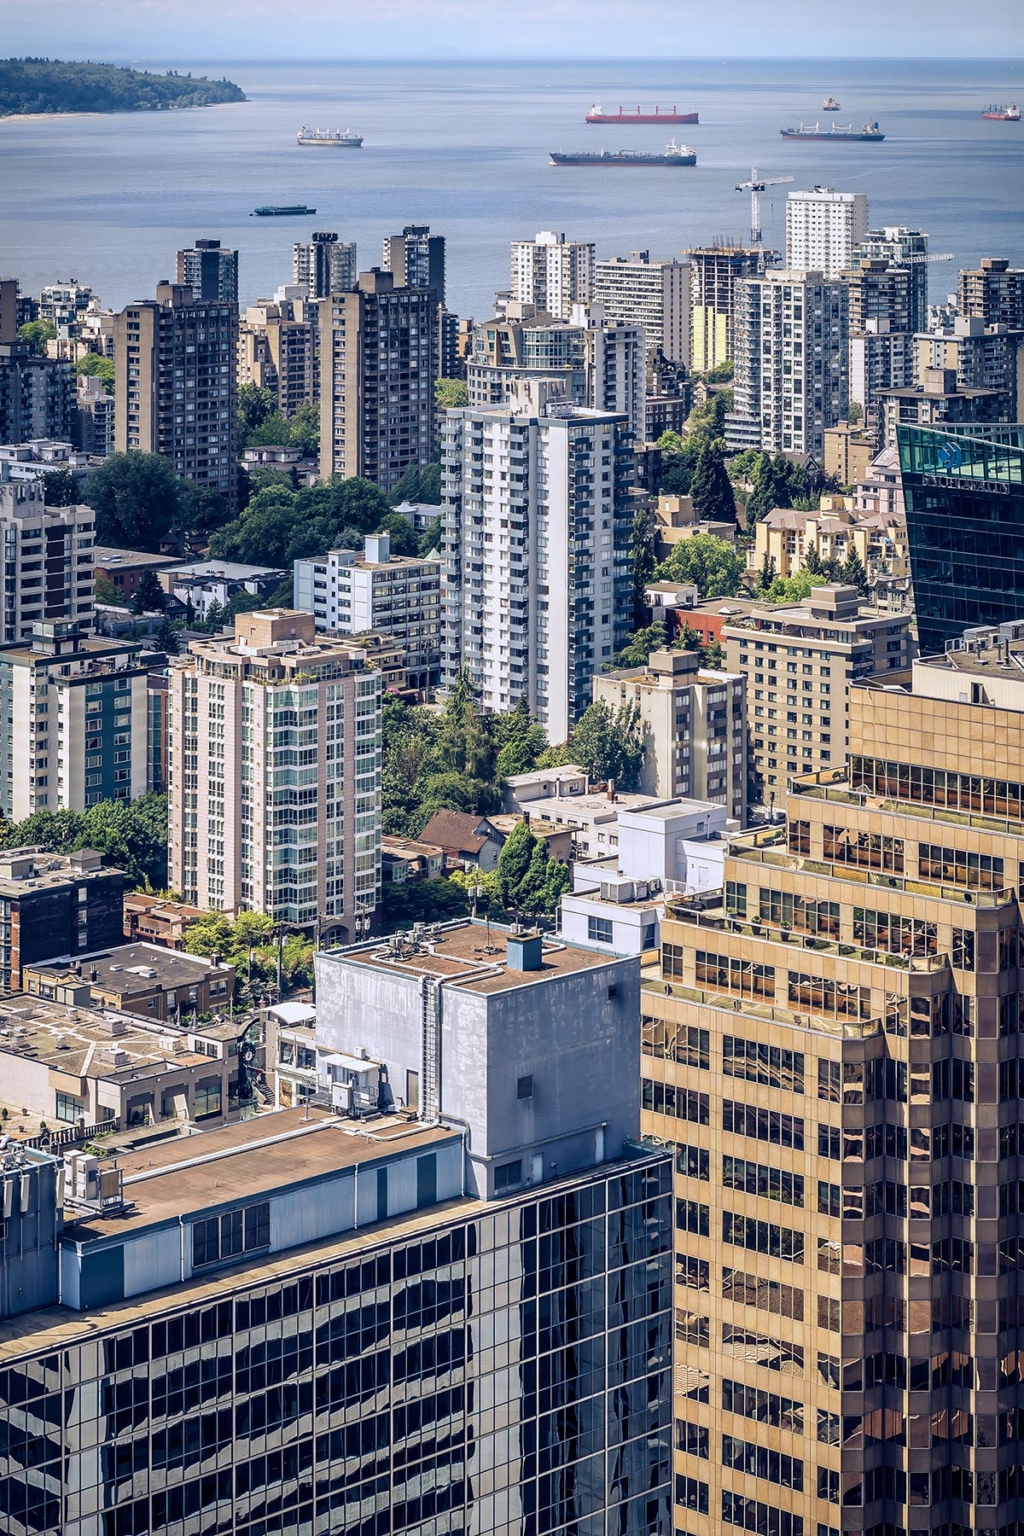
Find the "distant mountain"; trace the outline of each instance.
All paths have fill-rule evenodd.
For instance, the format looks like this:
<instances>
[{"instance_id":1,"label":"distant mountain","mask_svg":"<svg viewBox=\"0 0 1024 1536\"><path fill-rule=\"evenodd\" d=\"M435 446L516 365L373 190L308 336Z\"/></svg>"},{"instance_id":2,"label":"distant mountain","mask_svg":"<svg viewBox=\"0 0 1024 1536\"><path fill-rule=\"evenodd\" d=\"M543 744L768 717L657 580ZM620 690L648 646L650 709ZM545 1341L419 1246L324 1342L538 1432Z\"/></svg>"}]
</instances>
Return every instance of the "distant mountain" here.
<instances>
[{"instance_id":1,"label":"distant mountain","mask_svg":"<svg viewBox=\"0 0 1024 1536\"><path fill-rule=\"evenodd\" d=\"M217 81L175 73L155 74L110 65L31 58L0 60L0 116L46 113L95 112L128 112L204 106L219 103L245 101L244 91L226 79Z\"/></svg>"}]
</instances>

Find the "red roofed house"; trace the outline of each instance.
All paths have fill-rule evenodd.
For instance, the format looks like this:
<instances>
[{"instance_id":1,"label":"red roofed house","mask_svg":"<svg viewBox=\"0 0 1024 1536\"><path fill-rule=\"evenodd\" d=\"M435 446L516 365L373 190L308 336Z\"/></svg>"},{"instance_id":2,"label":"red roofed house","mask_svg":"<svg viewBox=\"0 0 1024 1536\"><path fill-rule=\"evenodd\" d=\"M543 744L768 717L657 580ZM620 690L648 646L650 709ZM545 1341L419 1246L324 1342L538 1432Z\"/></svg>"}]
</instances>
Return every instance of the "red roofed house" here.
<instances>
[{"instance_id":1,"label":"red roofed house","mask_svg":"<svg viewBox=\"0 0 1024 1536\"><path fill-rule=\"evenodd\" d=\"M436 812L421 832L419 841L442 846L448 861L489 872L495 868L505 839L486 817L444 809Z\"/></svg>"}]
</instances>

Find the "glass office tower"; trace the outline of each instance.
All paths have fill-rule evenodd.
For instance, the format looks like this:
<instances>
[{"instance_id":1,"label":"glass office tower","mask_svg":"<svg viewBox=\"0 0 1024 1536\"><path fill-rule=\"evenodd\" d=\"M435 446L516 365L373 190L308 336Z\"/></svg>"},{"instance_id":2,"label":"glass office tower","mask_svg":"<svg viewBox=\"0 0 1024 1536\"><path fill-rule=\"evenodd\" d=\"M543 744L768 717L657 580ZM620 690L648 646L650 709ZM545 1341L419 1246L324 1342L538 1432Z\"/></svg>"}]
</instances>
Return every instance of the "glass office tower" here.
<instances>
[{"instance_id":1,"label":"glass office tower","mask_svg":"<svg viewBox=\"0 0 1024 1536\"><path fill-rule=\"evenodd\" d=\"M963 426L947 431L899 425L897 435L906 511L909 549L921 655L935 654L969 627L1015 621L1024 615L1024 424Z\"/></svg>"}]
</instances>

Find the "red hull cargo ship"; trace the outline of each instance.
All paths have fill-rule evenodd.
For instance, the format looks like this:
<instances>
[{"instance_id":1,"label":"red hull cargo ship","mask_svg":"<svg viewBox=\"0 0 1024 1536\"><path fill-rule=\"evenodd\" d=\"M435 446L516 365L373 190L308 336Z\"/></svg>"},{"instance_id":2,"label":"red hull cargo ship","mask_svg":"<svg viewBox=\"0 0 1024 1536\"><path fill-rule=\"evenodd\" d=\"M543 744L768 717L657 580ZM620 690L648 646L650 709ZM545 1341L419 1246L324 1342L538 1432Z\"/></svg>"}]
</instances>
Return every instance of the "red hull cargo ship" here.
<instances>
[{"instance_id":1,"label":"red hull cargo ship","mask_svg":"<svg viewBox=\"0 0 1024 1536\"><path fill-rule=\"evenodd\" d=\"M604 112L599 104L594 104L587 113L585 121L589 123L606 124L695 124L699 122L698 112L680 113L675 106L663 109L656 106L653 112L645 112L638 106L634 109L624 109L620 106L615 112Z\"/></svg>"}]
</instances>

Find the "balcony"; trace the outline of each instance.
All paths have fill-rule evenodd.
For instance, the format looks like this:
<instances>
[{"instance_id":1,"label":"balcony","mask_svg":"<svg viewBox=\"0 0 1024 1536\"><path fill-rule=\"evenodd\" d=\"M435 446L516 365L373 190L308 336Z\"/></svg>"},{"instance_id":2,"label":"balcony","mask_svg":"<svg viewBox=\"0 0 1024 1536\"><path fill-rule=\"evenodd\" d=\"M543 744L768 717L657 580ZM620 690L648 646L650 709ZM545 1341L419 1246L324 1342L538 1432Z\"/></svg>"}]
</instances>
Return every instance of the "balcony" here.
<instances>
[{"instance_id":1,"label":"balcony","mask_svg":"<svg viewBox=\"0 0 1024 1536\"><path fill-rule=\"evenodd\" d=\"M657 967L652 967L641 972L641 992L719 1009L728 1013L810 1030L840 1039L868 1039L883 1033L883 1020L879 1018L867 1020L848 1020L795 1012L790 1009L730 995L711 992L674 982L664 981Z\"/></svg>"},{"instance_id":2,"label":"balcony","mask_svg":"<svg viewBox=\"0 0 1024 1536\"><path fill-rule=\"evenodd\" d=\"M805 933L765 919L735 917L719 912L706 912L670 899L666 909L670 918L702 928L787 946L794 953L805 950L899 970L923 973L935 973L949 968L948 955L909 955L868 948L825 935Z\"/></svg>"}]
</instances>

